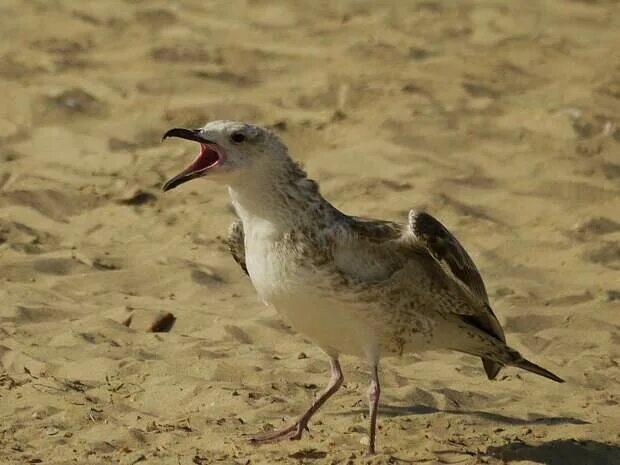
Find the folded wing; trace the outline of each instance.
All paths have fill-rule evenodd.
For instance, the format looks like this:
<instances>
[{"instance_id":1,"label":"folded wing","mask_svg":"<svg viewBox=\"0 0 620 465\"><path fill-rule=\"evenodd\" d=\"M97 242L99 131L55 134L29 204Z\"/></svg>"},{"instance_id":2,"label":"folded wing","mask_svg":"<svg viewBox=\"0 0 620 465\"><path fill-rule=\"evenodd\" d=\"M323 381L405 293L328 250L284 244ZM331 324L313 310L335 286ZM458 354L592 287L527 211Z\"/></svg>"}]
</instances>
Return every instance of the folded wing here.
<instances>
[{"instance_id":1,"label":"folded wing","mask_svg":"<svg viewBox=\"0 0 620 465\"><path fill-rule=\"evenodd\" d=\"M227 244L230 252L233 258L246 274L248 274L245 258L245 244L243 224L242 224L241 220L237 220L230 225L228 233Z\"/></svg>"},{"instance_id":2,"label":"folded wing","mask_svg":"<svg viewBox=\"0 0 620 465\"><path fill-rule=\"evenodd\" d=\"M505 336L501 326L489 304L487 292L482 278L473 261L464 248L445 226L428 213L411 210L409 214L409 225L410 233L425 247L433 258L439 263L446 273L459 283L485 306L486 312L474 315L469 314L460 316L464 321L505 343ZM492 379L496 377L502 365L488 359L482 358L483 364L488 377Z\"/></svg>"}]
</instances>

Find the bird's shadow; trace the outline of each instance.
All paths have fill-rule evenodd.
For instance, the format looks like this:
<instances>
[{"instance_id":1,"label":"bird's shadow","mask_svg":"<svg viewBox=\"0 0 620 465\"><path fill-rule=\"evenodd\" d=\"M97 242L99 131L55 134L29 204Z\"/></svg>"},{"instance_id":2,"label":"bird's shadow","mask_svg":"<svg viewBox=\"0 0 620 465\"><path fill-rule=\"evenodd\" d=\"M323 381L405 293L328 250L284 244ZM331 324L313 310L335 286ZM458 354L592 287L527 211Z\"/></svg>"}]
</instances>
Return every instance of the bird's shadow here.
<instances>
[{"instance_id":1,"label":"bird's shadow","mask_svg":"<svg viewBox=\"0 0 620 465\"><path fill-rule=\"evenodd\" d=\"M405 406L383 405L379 407L379 415L389 417L393 417L411 415L421 415L437 413L444 413L456 415L462 415L475 416L490 421L500 423L515 425L533 425L537 424L550 425L573 424L577 425L590 424L587 421L572 417L548 417L541 415L532 414L530 418L523 418L508 416L486 411L476 410L439 409L431 406L416 404L417 405ZM367 413L367 409L355 409L340 413L338 414L350 415L354 415Z\"/></svg>"},{"instance_id":2,"label":"bird's shadow","mask_svg":"<svg viewBox=\"0 0 620 465\"><path fill-rule=\"evenodd\" d=\"M620 465L620 445L610 444L589 440L579 441L572 439L561 439L545 442L528 444L521 441L512 441L500 446L490 446L484 455L495 457L507 463L513 461L528 461L548 465ZM385 416L392 417L407 415L420 415L438 413L445 413L457 415L470 415L494 422L515 425L531 425L535 424L552 425L572 424L576 425L589 424L587 421L572 417L548 417L534 414L529 418L522 418L509 416L478 410L439 409L431 406L417 404L410 406L383 405L378 413ZM367 412L365 409L358 409L355 413Z\"/></svg>"},{"instance_id":3,"label":"bird's shadow","mask_svg":"<svg viewBox=\"0 0 620 465\"><path fill-rule=\"evenodd\" d=\"M391 417L420 414L445 413L456 415L462 415L475 416L487 420L500 423L516 425L524 425L541 424L548 425L571 424L581 425L582 424L589 424L589 422L581 419L570 417L546 417L542 415L533 415L529 418L523 418L508 416L486 411L476 410L439 409L431 406L419 405L401 406L384 405L379 408L379 414L384 416ZM364 412L364 410L360 410L359 413Z\"/></svg>"},{"instance_id":4,"label":"bird's shadow","mask_svg":"<svg viewBox=\"0 0 620 465\"><path fill-rule=\"evenodd\" d=\"M500 446L492 446L487 449L486 455L500 459L504 462L521 461L527 461L550 465L620 465L620 446L612 444L607 444L592 440L578 441L571 439L561 439L535 444L529 444L521 442L513 442Z\"/></svg>"},{"instance_id":5,"label":"bird's shadow","mask_svg":"<svg viewBox=\"0 0 620 465\"><path fill-rule=\"evenodd\" d=\"M497 458L504 462L519 461L527 461L550 465L620 465L620 445L587 440L579 441L572 439L558 439L551 441L528 444L521 441L512 441L500 446L490 446L487 450L485 455ZM533 415L529 418L520 418L479 410L462 410L448 409L444 410L426 405L417 404L408 406L384 405L379 408L379 413L386 416L391 417L406 415L425 415L433 413L446 413L454 415L470 415L494 422L515 425L532 425L536 424L549 425L584 425L590 422L578 418L568 417L546 417L542 415ZM358 414L367 410L358 409Z\"/></svg>"}]
</instances>

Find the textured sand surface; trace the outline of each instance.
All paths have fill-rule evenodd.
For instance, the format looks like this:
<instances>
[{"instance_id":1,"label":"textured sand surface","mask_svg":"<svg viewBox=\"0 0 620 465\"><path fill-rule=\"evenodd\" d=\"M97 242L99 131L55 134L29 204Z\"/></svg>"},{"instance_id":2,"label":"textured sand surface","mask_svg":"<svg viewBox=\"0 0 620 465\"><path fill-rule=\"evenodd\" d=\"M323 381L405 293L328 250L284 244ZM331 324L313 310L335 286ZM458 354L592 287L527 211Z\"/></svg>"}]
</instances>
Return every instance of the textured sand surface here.
<instances>
[{"instance_id":1,"label":"textured sand surface","mask_svg":"<svg viewBox=\"0 0 620 465\"><path fill-rule=\"evenodd\" d=\"M262 464L419 463L593 465L620 465L620 77L620 6L612 0L319 2L286 1L152 1L2 0L0 30L0 464ZM367 370L357 359L344 358L346 385L310 424L311 432L300 442L254 448L241 441L240 435L275 426L302 411L328 379L326 358L258 301L249 282L227 254L222 238L232 217L224 188L198 180L162 196L158 186L190 161L197 147L181 141L159 142L164 130L174 126L199 126L212 119L239 119L275 127L334 204L348 213L403 220L411 207L425 208L443 221L463 242L479 266L510 344L568 381L562 386L514 369L505 369L496 382L487 381L477 358L453 353L426 353L383 361L383 392L377 458L364 458ZM149 333L150 324L168 311L177 318L169 333Z\"/></svg>"}]
</instances>

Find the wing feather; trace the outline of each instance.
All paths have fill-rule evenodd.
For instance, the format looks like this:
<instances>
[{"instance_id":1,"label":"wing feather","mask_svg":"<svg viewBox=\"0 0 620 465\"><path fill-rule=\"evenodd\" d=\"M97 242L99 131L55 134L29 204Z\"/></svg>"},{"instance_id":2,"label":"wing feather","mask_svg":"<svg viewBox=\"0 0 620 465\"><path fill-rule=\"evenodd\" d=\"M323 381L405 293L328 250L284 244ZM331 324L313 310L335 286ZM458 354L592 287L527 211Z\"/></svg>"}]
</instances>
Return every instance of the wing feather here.
<instances>
[{"instance_id":1,"label":"wing feather","mask_svg":"<svg viewBox=\"0 0 620 465\"><path fill-rule=\"evenodd\" d=\"M243 225L241 220L237 220L230 225L228 233L227 244L230 252L233 258L246 274L248 274L245 257L245 243Z\"/></svg>"},{"instance_id":2,"label":"wing feather","mask_svg":"<svg viewBox=\"0 0 620 465\"><path fill-rule=\"evenodd\" d=\"M481 301L488 304L488 297L484 283L473 261L459 241L436 219L428 213L411 210L409 214L409 225L411 232L427 249L432 256L473 294Z\"/></svg>"},{"instance_id":3,"label":"wing feather","mask_svg":"<svg viewBox=\"0 0 620 465\"><path fill-rule=\"evenodd\" d=\"M498 339L503 342L507 341L502 328L490 306L485 286L481 276L473 261L464 248L445 226L428 213L411 210L409 214L409 225L411 232L417 240L424 244L428 251L440 264L445 271L460 283L484 305L486 311L476 315L459 315L465 322ZM502 366L495 362L482 358L483 364L488 377L492 380L497 374Z\"/></svg>"}]
</instances>

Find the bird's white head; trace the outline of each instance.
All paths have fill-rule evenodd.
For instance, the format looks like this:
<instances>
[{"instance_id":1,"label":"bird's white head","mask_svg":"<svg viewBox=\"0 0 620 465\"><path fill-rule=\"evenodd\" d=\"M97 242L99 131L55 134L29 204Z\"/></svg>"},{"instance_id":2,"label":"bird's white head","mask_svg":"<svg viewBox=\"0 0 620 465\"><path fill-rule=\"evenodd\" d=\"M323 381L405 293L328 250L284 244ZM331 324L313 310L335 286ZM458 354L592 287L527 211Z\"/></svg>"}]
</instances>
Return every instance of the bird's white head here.
<instances>
[{"instance_id":1,"label":"bird's white head","mask_svg":"<svg viewBox=\"0 0 620 465\"><path fill-rule=\"evenodd\" d=\"M291 163L286 147L275 134L268 130L251 124L231 121L216 121L206 124L203 128L197 129L172 128L165 133L163 139L175 137L194 141L200 143L200 152L191 164L181 172L167 181L162 188L165 191L172 189L188 181L208 175L209 179L228 185L233 185L244 182L250 177L255 178L264 173L273 173L278 166L286 167Z\"/></svg>"}]
</instances>

